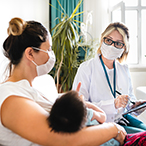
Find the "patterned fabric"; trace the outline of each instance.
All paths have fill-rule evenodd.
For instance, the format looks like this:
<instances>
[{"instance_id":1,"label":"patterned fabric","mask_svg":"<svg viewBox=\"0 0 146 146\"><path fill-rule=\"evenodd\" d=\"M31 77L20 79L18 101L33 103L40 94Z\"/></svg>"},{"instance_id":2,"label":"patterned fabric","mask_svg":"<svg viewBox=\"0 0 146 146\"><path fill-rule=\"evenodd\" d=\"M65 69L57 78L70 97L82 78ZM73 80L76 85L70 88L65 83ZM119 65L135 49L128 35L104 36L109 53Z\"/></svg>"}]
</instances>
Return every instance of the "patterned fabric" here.
<instances>
[{"instance_id":1,"label":"patterned fabric","mask_svg":"<svg viewBox=\"0 0 146 146\"><path fill-rule=\"evenodd\" d=\"M125 142L124 146L146 146L146 130L145 132L141 132L133 134L128 134L125 139L125 141L124 144Z\"/></svg>"}]
</instances>

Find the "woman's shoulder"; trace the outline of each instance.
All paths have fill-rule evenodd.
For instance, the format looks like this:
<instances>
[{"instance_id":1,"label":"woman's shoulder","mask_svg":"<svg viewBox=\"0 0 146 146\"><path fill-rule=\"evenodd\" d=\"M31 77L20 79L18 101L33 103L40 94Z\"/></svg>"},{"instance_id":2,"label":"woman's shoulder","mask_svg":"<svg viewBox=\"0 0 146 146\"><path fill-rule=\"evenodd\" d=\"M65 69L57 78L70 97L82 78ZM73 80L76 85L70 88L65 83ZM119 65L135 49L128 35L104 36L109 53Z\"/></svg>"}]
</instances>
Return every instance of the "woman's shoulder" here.
<instances>
[{"instance_id":1,"label":"woman's shoulder","mask_svg":"<svg viewBox=\"0 0 146 146\"><path fill-rule=\"evenodd\" d=\"M130 70L129 69L128 64L124 63L120 63L119 61L116 61L117 68L121 70L125 70L126 72Z\"/></svg>"},{"instance_id":2,"label":"woman's shoulder","mask_svg":"<svg viewBox=\"0 0 146 146\"><path fill-rule=\"evenodd\" d=\"M31 97L28 93L30 92L28 92L31 88L30 89L29 84L27 80L20 80L22 81L14 82L7 82L0 84L0 90L1 96L0 101L0 105L2 104L4 100L10 96L14 95L17 96L25 97L31 99Z\"/></svg>"},{"instance_id":3,"label":"woman's shoulder","mask_svg":"<svg viewBox=\"0 0 146 146\"><path fill-rule=\"evenodd\" d=\"M94 55L96 56L88 60L83 62L83 63L80 64L80 67L90 67L94 64L98 62L99 58L99 57L98 53L97 55Z\"/></svg>"},{"instance_id":4,"label":"woman's shoulder","mask_svg":"<svg viewBox=\"0 0 146 146\"><path fill-rule=\"evenodd\" d=\"M121 67L128 68L128 64L124 62L122 63L121 63L118 61L116 61L117 65Z\"/></svg>"},{"instance_id":5,"label":"woman's shoulder","mask_svg":"<svg viewBox=\"0 0 146 146\"><path fill-rule=\"evenodd\" d=\"M30 86L28 81L26 80L21 80L17 82L10 82L12 81L5 82L0 84L0 92L2 90L6 92L11 92L11 90L14 91L14 92L19 90L19 88L29 88L29 86Z\"/></svg>"}]
</instances>

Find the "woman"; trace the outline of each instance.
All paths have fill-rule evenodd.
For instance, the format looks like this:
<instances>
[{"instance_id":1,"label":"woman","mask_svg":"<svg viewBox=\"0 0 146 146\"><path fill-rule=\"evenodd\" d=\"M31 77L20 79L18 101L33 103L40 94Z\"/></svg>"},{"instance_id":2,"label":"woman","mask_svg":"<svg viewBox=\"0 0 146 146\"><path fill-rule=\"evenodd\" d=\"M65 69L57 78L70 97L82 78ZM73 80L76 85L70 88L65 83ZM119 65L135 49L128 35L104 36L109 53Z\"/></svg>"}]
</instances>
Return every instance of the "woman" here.
<instances>
[{"instance_id":1,"label":"woman","mask_svg":"<svg viewBox=\"0 0 146 146\"><path fill-rule=\"evenodd\" d=\"M107 116L107 122L115 121L124 125L129 125L124 127L128 133L133 133L142 131L146 130L146 125L133 116L131 115L125 115L125 119L118 121L121 119L122 115L126 109L130 108L129 105L129 100L135 102L135 105L131 105L134 107L144 102L142 101L136 101L136 97L134 95L131 80L130 74L127 66L120 63L126 59L129 51L129 34L128 29L124 24L118 23L111 23L104 31L101 36L101 40L100 45L98 49L97 54L94 58L81 64L74 79L73 88L74 90L79 82L83 83L79 93L85 96L85 100L92 102L103 110L104 110Z\"/></svg>"},{"instance_id":2,"label":"woman","mask_svg":"<svg viewBox=\"0 0 146 146\"><path fill-rule=\"evenodd\" d=\"M116 124L112 123L107 123L97 126L86 128L84 128L80 131L73 134L65 134L57 133L53 132L48 125L47 120L49 113L38 104L43 102L47 104L51 109L52 104L49 100L39 94L36 90L32 88L32 82L35 77L40 75L47 74L52 68L55 62L55 57L53 52L51 48L52 43L50 34L43 25L37 22L33 21L25 21L19 18L13 18L9 23L8 32L8 36L3 45L5 55L10 61L10 74L8 78L5 82L0 85L0 94L1 92L0 101L0 145L15 146L29 146L34 144L38 145L53 146L84 145L82 146L91 145L99 145L107 141L112 138L114 138L120 142L120 144L123 144L126 134L125 130L120 126ZM79 91L80 83L76 90Z\"/></svg>"}]
</instances>

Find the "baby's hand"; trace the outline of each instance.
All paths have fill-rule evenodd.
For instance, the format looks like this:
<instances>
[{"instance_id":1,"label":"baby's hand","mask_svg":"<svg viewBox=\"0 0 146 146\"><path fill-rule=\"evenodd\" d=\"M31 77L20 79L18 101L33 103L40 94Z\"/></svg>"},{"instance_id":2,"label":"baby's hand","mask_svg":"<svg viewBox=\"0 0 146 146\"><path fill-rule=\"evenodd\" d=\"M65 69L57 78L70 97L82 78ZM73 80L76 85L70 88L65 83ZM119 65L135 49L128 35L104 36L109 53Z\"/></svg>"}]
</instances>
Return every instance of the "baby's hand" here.
<instances>
[{"instance_id":1,"label":"baby's hand","mask_svg":"<svg viewBox=\"0 0 146 146\"><path fill-rule=\"evenodd\" d=\"M79 92L81 87L81 82L79 82L77 86L76 91Z\"/></svg>"},{"instance_id":2,"label":"baby's hand","mask_svg":"<svg viewBox=\"0 0 146 146\"><path fill-rule=\"evenodd\" d=\"M98 112L94 110L93 111L93 116L91 120L91 121L96 120L97 121L101 124L105 122L106 120L106 114L104 113Z\"/></svg>"}]
</instances>

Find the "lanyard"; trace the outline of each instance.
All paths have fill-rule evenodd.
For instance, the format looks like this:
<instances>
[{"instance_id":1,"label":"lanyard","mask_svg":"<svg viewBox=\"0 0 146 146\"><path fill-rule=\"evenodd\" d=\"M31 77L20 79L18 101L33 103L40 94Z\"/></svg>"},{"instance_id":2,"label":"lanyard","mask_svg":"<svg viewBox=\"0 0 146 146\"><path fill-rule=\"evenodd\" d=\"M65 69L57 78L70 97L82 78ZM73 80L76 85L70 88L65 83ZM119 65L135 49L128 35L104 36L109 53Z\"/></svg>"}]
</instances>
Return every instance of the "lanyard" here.
<instances>
[{"instance_id":1,"label":"lanyard","mask_svg":"<svg viewBox=\"0 0 146 146\"><path fill-rule=\"evenodd\" d=\"M113 83L114 88L114 92L112 89L108 75L104 64L102 58L100 54L100 60L105 73L108 84L110 88L112 95L113 93L114 98L116 98L116 74L115 61L113 62L114 72L114 76L113 81L114 85Z\"/></svg>"}]
</instances>

